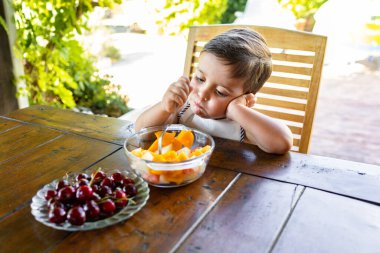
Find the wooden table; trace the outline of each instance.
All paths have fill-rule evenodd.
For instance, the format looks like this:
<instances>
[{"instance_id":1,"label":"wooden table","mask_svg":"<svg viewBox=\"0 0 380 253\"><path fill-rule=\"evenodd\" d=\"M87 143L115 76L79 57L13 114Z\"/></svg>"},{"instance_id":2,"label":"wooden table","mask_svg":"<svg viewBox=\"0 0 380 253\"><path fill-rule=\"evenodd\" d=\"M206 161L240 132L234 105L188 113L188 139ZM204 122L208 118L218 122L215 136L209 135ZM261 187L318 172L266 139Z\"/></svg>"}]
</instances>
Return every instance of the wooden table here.
<instances>
[{"instance_id":1,"label":"wooden table","mask_svg":"<svg viewBox=\"0 0 380 253\"><path fill-rule=\"evenodd\" d=\"M266 154L253 146L216 138L216 147L205 174L198 180L187 186L171 189L150 188L150 197L145 207L128 220L106 228L84 232L68 232L51 229L36 221L31 214L30 203L33 196L42 186L57 178L61 178L67 171L92 171L100 166L107 169L130 169L123 152L122 144L130 132L130 123L118 119L93 116L42 106L34 106L0 117L0 252L293 252L380 252L380 167L372 165L290 152L282 156Z\"/></svg>"}]
</instances>

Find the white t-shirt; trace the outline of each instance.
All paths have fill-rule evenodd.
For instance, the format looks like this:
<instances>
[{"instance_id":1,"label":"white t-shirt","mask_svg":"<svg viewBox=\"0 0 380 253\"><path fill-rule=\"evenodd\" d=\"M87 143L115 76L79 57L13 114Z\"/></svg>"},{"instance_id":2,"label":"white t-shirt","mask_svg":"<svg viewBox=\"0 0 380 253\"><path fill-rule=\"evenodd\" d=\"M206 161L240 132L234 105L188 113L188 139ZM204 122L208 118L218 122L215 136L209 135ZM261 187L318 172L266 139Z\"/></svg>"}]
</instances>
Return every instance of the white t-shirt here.
<instances>
[{"instance_id":1,"label":"white t-shirt","mask_svg":"<svg viewBox=\"0 0 380 253\"><path fill-rule=\"evenodd\" d=\"M179 113L177 117L179 123L185 125L189 127L194 128L213 136L239 141L242 143L245 137L245 132L243 128L236 122L228 119L217 119L219 120L201 118L192 111L188 102L187 102L183 108Z\"/></svg>"}]
</instances>

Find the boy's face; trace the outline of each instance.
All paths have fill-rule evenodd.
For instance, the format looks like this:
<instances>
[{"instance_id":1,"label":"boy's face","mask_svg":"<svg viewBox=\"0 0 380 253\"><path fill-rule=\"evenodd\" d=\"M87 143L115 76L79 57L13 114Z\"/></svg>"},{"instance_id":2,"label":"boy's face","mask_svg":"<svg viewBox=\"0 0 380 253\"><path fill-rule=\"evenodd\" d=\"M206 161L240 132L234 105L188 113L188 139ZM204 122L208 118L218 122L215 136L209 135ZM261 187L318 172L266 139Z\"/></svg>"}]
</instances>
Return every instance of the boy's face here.
<instances>
[{"instance_id":1,"label":"boy's face","mask_svg":"<svg viewBox=\"0 0 380 253\"><path fill-rule=\"evenodd\" d=\"M225 118L226 110L229 103L234 99L243 94L243 88L244 82L243 80L230 77L230 66L226 65L219 59L211 53L203 52L200 56L198 67L192 79L190 84L192 91L189 97L190 107L194 113L201 117L216 119Z\"/></svg>"}]
</instances>

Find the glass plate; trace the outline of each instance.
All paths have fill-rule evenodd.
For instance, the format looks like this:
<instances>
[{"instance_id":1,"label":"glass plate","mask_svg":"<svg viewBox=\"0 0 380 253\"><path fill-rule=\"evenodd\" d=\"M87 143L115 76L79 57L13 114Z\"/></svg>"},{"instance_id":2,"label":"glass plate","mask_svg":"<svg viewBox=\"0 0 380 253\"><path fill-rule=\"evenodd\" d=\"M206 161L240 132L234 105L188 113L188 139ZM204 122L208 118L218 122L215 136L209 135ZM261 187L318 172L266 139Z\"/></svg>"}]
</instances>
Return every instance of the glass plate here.
<instances>
[{"instance_id":1,"label":"glass plate","mask_svg":"<svg viewBox=\"0 0 380 253\"><path fill-rule=\"evenodd\" d=\"M48 213L47 202L44 197L44 193L48 190L53 188L54 191L56 183L60 180L55 180L49 184L46 185L38 191L36 195L32 199L31 208L31 212L35 219L40 222L47 226L60 230L73 231L81 231L97 229L106 227L120 222L129 218L139 211L146 203L149 197L149 189L148 185L142 178L131 172L127 171L119 171L123 174L133 179L138 190L137 195L133 199L136 204L130 204L123 208L119 212L112 216L102 220L91 222L86 222L82 225L79 226L73 225L66 221L60 224L56 224L48 221ZM74 178L76 174L72 174L69 178Z\"/></svg>"}]
</instances>

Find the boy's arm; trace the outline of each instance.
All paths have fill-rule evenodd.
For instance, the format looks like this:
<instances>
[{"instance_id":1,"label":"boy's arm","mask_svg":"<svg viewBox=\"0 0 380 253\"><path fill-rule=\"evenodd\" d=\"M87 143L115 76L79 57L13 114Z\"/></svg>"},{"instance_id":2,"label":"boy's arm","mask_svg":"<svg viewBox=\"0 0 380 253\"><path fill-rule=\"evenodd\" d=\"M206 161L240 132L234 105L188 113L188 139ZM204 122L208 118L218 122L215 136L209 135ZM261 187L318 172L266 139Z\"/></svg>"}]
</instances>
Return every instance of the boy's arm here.
<instances>
[{"instance_id":1,"label":"boy's arm","mask_svg":"<svg viewBox=\"0 0 380 253\"><path fill-rule=\"evenodd\" d=\"M135 123L135 131L138 131L143 128L153 126L174 123L176 119L177 112L181 106L185 103L190 92L190 80L186 77L182 76L175 82L170 85L166 91L161 101L153 106L149 108L140 115L137 119Z\"/></svg>"},{"instance_id":2,"label":"boy's arm","mask_svg":"<svg viewBox=\"0 0 380 253\"><path fill-rule=\"evenodd\" d=\"M230 103L227 109L226 117L237 122L245 129L247 141L256 145L261 149L268 153L283 154L289 151L292 146L293 140L291 131L286 125L279 121L261 113L247 106L245 96L253 96L251 95L243 95Z\"/></svg>"},{"instance_id":3,"label":"boy's arm","mask_svg":"<svg viewBox=\"0 0 380 253\"><path fill-rule=\"evenodd\" d=\"M170 113L163 109L162 105L160 100L160 102L154 105L146 110L141 114L140 114L135 123L135 130L136 132L146 127L161 125L167 124L174 123L175 117L175 113Z\"/></svg>"}]
</instances>

